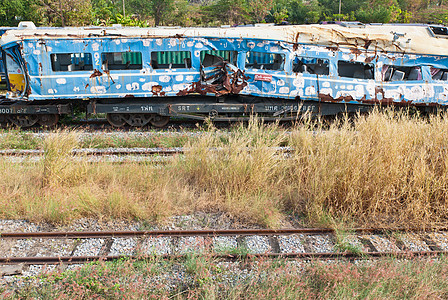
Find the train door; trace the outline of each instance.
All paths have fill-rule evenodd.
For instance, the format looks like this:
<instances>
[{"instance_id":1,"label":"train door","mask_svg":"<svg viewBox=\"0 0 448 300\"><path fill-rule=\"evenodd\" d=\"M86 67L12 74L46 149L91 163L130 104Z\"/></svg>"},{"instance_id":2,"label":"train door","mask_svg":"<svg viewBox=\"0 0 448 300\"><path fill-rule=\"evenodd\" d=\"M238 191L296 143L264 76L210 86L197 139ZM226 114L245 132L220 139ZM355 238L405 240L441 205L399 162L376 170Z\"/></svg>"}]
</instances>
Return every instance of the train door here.
<instances>
[{"instance_id":1,"label":"train door","mask_svg":"<svg viewBox=\"0 0 448 300\"><path fill-rule=\"evenodd\" d=\"M295 77L292 84L293 85L294 95L299 96L301 100L318 100L320 95L324 95L331 94L329 79L329 60L315 57L294 56L292 70Z\"/></svg>"}]
</instances>

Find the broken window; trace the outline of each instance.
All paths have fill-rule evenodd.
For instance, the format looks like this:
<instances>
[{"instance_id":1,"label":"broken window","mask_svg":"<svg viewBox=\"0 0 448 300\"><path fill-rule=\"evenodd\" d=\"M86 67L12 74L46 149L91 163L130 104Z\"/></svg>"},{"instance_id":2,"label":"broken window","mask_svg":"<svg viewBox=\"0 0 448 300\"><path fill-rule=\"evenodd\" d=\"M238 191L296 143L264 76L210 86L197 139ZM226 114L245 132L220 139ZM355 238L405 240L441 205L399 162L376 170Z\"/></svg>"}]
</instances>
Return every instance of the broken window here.
<instances>
[{"instance_id":1,"label":"broken window","mask_svg":"<svg viewBox=\"0 0 448 300\"><path fill-rule=\"evenodd\" d=\"M246 68L254 69L277 70L284 70L284 54L274 53L256 52L247 52L246 61Z\"/></svg>"},{"instance_id":2,"label":"broken window","mask_svg":"<svg viewBox=\"0 0 448 300\"><path fill-rule=\"evenodd\" d=\"M51 54L50 56L52 68L53 71L74 71L93 70L92 59L92 55L89 53L65 53L61 54Z\"/></svg>"},{"instance_id":3,"label":"broken window","mask_svg":"<svg viewBox=\"0 0 448 300\"><path fill-rule=\"evenodd\" d=\"M142 69L142 56L141 52L109 52L105 53L102 53L102 70L117 70L138 69Z\"/></svg>"},{"instance_id":4,"label":"broken window","mask_svg":"<svg viewBox=\"0 0 448 300\"><path fill-rule=\"evenodd\" d=\"M158 52L151 52L151 65L153 69L174 69L191 68L191 52L187 51L162 51Z\"/></svg>"},{"instance_id":5,"label":"broken window","mask_svg":"<svg viewBox=\"0 0 448 300\"><path fill-rule=\"evenodd\" d=\"M338 61L338 75L342 77L345 77L361 79L374 79L374 68L373 64L368 64L360 62L342 61Z\"/></svg>"},{"instance_id":6,"label":"broken window","mask_svg":"<svg viewBox=\"0 0 448 300\"><path fill-rule=\"evenodd\" d=\"M432 79L434 80L438 80L447 81L448 79L448 69L442 69L431 67L430 70Z\"/></svg>"},{"instance_id":7,"label":"broken window","mask_svg":"<svg viewBox=\"0 0 448 300\"><path fill-rule=\"evenodd\" d=\"M328 75L329 73L329 60L325 59L314 58L300 57L295 57L294 61L293 62L293 72L298 73L309 74L324 75Z\"/></svg>"},{"instance_id":8,"label":"broken window","mask_svg":"<svg viewBox=\"0 0 448 300\"><path fill-rule=\"evenodd\" d=\"M382 69L382 80L385 81L399 81L418 80L422 80L422 76L421 69L420 67L410 67L400 66L388 65L384 65Z\"/></svg>"},{"instance_id":9,"label":"broken window","mask_svg":"<svg viewBox=\"0 0 448 300\"><path fill-rule=\"evenodd\" d=\"M201 51L200 55L201 59L201 64L203 67L207 67L220 64L224 61L225 61L231 64L236 65L237 63L237 57L238 53L236 51L216 50L207 50L205 51Z\"/></svg>"}]
</instances>

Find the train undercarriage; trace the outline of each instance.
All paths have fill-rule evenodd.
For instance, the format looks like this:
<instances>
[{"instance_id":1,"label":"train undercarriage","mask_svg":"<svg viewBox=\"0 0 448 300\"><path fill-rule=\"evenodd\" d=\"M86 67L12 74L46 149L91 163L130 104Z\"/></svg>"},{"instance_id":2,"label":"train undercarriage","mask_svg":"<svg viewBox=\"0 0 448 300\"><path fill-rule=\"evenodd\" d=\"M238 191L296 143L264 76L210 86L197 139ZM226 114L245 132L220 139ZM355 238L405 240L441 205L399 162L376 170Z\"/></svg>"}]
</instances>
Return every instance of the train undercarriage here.
<instances>
[{"instance_id":1,"label":"train undercarriage","mask_svg":"<svg viewBox=\"0 0 448 300\"><path fill-rule=\"evenodd\" d=\"M240 96L216 97L197 96L188 96L184 97L157 97L145 99L105 99L64 101L64 103L55 104L54 100L50 101L38 101L30 102L24 101L0 104L0 126L15 126L24 128L36 125L51 127L58 123L60 116L73 114L73 106L81 106L88 114L105 114L107 121L115 128L128 127L141 127L149 125L159 128L164 127L168 124L171 118L182 118L187 119L221 121L231 122L248 120L251 116L256 115L267 121L277 120L286 121L291 121L299 119L304 115L315 116L332 116L344 113L366 112L372 109L373 105L363 104L354 104L267 98Z\"/></svg>"}]
</instances>

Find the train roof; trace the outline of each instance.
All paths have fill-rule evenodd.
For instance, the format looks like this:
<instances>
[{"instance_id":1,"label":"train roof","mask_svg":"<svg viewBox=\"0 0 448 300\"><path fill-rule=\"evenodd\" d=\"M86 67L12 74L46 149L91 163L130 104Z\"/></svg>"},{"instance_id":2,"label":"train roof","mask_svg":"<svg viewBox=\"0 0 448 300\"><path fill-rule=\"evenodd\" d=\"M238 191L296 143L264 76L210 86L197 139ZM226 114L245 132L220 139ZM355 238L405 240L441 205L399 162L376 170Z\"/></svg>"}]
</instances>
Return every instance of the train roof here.
<instances>
[{"instance_id":1,"label":"train roof","mask_svg":"<svg viewBox=\"0 0 448 300\"><path fill-rule=\"evenodd\" d=\"M319 45L336 48L340 47L364 50L408 53L438 55L448 55L448 31L446 27L437 25L417 24L365 24L349 22L336 24L290 25L283 26L265 25L239 27L205 28L156 27L152 28L114 27L82 27L78 28L72 27L50 29L46 28L28 28L8 31L1 37L0 46L5 47L12 43L17 43L23 40L46 39L85 39L108 38L114 39L121 38L168 38L197 37L243 39L265 39L293 43Z\"/></svg>"}]
</instances>

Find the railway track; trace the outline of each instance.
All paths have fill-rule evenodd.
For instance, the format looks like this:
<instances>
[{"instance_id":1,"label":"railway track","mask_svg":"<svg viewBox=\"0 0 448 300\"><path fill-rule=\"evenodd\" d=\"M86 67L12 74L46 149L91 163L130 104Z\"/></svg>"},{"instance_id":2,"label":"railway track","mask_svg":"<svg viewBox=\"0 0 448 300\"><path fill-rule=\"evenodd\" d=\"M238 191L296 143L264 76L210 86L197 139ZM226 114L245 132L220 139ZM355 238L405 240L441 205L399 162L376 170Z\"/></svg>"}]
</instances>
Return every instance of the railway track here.
<instances>
[{"instance_id":1,"label":"railway track","mask_svg":"<svg viewBox=\"0 0 448 300\"><path fill-rule=\"evenodd\" d=\"M109 148L101 149L88 148L84 149L74 149L70 154L77 155L94 156L117 155L158 155L169 156L177 154L183 154L184 150L181 148ZM0 150L0 156L39 156L45 154L45 150L24 150L8 149L6 150Z\"/></svg>"},{"instance_id":2,"label":"railway track","mask_svg":"<svg viewBox=\"0 0 448 300\"><path fill-rule=\"evenodd\" d=\"M395 229L361 228L342 234L332 229L281 229L277 230L255 229L231 230L182 230L160 231L92 231L70 232L1 232L0 265L20 264L25 265L67 264L76 264L100 260L113 260L123 257L140 259L155 255L164 258L180 258L192 253L207 255L226 260L238 260L249 257L260 258L329 259L366 259L388 256L407 258L412 257L448 255L448 230L426 231L418 229ZM319 242L321 247L315 247Z\"/></svg>"},{"instance_id":3,"label":"railway track","mask_svg":"<svg viewBox=\"0 0 448 300\"><path fill-rule=\"evenodd\" d=\"M92 163L103 162L117 163L136 162L146 162L150 161L159 164L167 163L172 156L185 154L187 150L183 148L113 148L95 149L90 148L86 149L74 149L70 154L76 159ZM29 161L38 161L42 159L45 153L44 150L18 150L13 149L9 150L0 150L0 157L9 158L12 162L19 163ZM292 151L292 149L285 147L278 147L277 151L279 155L284 155L286 159L288 154ZM219 149L210 149L210 151L219 151Z\"/></svg>"}]
</instances>

